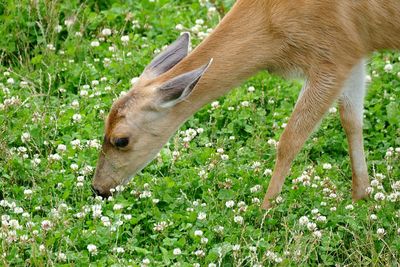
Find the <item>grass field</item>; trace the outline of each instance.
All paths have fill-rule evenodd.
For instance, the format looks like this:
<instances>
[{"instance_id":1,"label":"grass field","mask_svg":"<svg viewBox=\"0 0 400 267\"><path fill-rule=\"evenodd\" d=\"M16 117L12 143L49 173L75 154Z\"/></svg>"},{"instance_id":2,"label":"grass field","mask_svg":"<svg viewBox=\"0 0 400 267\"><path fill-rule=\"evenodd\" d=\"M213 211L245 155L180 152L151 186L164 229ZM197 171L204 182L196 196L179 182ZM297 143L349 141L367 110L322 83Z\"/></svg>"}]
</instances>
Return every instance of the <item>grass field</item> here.
<instances>
[{"instance_id":1,"label":"grass field","mask_svg":"<svg viewBox=\"0 0 400 267\"><path fill-rule=\"evenodd\" d=\"M399 266L400 259L400 54L389 51L373 54L369 63L369 91L366 99L364 135L371 182L371 198L354 204L351 200L351 172L346 138L340 124L337 108L333 107L318 129L311 137L295 161L282 193L273 209L266 213L260 210L259 206L269 181L275 158L275 146L291 113L301 86L301 81L287 81L263 72L252 78L223 98L205 107L187 122L163 149L154 161L117 194L106 200L93 197L90 184L103 134L104 119L113 101L129 89L133 78L137 77L158 51L171 42L183 31L192 32L192 46L197 45L216 25L233 1L185 1L181 0L105 1L36 1L20 0L0 4L0 266L266 266L270 265L293 266L333 265L340 266Z\"/></svg>"}]
</instances>

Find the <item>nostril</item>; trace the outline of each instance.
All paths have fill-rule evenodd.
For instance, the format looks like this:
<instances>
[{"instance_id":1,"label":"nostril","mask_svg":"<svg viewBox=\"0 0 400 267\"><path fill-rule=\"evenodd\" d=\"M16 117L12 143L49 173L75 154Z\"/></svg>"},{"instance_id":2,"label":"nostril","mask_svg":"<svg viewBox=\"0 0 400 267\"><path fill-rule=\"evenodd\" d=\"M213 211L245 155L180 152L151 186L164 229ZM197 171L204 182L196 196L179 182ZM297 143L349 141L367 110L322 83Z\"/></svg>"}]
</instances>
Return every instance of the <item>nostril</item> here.
<instances>
[{"instance_id":1,"label":"nostril","mask_svg":"<svg viewBox=\"0 0 400 267\"><path fill-rule=\"evenodd\" d=\"M101 195L100 191L97 189L92 185L91 187L94 194L95 195Z\"/></svg>"}]
</instances>

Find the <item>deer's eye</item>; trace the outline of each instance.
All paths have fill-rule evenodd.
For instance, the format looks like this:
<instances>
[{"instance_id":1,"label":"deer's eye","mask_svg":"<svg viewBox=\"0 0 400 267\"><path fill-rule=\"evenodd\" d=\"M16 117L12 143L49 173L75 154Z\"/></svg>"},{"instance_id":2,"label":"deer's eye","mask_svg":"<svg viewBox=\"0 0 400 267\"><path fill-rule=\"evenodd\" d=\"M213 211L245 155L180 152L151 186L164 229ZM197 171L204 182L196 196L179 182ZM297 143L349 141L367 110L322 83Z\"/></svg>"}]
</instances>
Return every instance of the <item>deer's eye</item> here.
<instances>
[{"instance_id":1,"label":"deer's eye","mask_svg":"<svg viewBox=\"0 0 400 267\"><path fill-rule=\"evenodd\" d=\"M127 146L129 143L129 138L125 137L126 138L116 138L114 142L114 145L119 148L123 148Z\"/></svg>"}]
</instances>

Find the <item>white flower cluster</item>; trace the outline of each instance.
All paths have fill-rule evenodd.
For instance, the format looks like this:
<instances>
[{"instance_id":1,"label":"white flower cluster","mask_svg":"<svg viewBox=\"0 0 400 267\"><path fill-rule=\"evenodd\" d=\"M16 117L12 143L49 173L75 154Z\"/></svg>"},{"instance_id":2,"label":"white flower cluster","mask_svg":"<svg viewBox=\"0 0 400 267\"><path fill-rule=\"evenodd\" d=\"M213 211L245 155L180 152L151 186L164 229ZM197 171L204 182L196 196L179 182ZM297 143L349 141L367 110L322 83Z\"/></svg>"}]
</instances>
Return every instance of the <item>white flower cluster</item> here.
<instances>
[{"instance_id":1,"label":"white flower cluster","mask_svg":"<svg viewBox=\"0 0 400 267\"><path fill-rule=\"evenodd\" d=\"M185 131L180 131L181 140L185 143L189 143L192 140L199 134L203 133L204 131L204 129L202 128L198 128L197 130L190 128Z\"/></svg>"}]
</instances>

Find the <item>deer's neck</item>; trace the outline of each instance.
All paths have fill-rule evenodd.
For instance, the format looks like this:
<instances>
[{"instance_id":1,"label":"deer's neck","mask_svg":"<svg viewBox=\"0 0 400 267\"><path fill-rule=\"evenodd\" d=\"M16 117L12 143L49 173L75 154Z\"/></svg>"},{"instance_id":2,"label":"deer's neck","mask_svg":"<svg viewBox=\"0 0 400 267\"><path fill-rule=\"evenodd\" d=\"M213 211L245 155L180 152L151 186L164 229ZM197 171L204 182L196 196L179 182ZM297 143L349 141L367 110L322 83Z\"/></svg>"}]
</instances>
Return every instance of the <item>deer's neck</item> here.
<instances>
[{"instance_id":1,"label":"deer's neck","mask_svg":"<svg viewBox=\"0 0 400 267\"><path fill-rule=\"evenodd\" d=\"M262 1L254 1L253 5L247 5L245 9L241 5L242 1L239 1L225 17L211 34L193 51L182 61L169 72L168 76L173 77L192 70L208 63L212 57L213 61L209 68L201 79L192 93L186 101L182 102L176 106L175 115L177 119L181 123L203 106L223 95L233 87L262 69L265 68L268 60L268 53L264 52L270 50L274 42L269 43L269 34L267 33L265 19L265 11L262 6Z\"/></svg>"}]
</instances>

